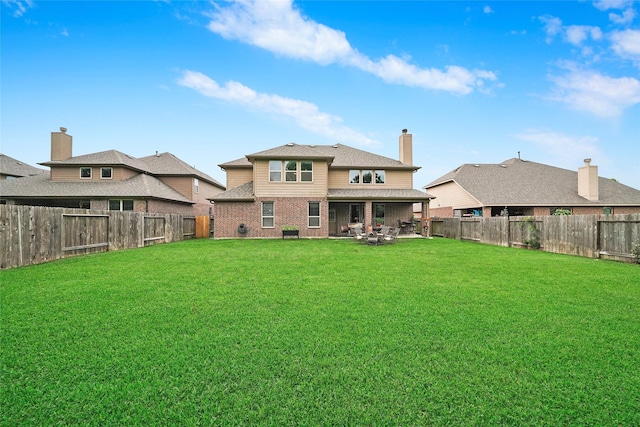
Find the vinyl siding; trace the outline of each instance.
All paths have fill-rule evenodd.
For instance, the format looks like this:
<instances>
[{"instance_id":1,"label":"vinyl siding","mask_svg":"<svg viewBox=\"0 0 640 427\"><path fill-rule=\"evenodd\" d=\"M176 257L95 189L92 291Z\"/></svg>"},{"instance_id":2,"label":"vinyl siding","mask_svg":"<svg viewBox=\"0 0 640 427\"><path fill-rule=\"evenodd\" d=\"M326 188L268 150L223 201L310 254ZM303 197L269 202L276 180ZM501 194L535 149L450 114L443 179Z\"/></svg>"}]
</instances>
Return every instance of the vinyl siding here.
<instances>
[{"instance_id":1,"label":"vinyl siding","mask_svg":"<svg viewBox=\"0 0 640 427\"><path fill-rule=\"evenodd\" d=\"M454 209L459 209L472 208L481 206L479 202L457 184L453 182L449 182L426 190L431 195L437 197L429 203L432 209L436 209L446 207L451 207Z\"/></svg>"},{"instance_id":2,"label":"vinyl siding","mask_svg":"<svg viewBox=\"0 0 640 427\"><path fill-rule=\"evenodd\" d=\"M84 166L73 166L68 167L51 167L51 180L54 181L73 182L90 181L119 181L128 179L138 174L139 173L130 169L121 167L112 167L112 179L102 179L100 176L102 166L86 166L92 168L92 179L80 179L80 168Z\"/></svg>"},{"instance_id":3,"label":"vinyl siding","mask_svg":"<svg viewBox=\"0 0 640 427\"><path fill-rule=\"evenodd\" d=\"M370 188L368 187L379 188L408 189L413 189L413 175L412 171L396 170L385 170L385 184L349 184L349 170L343 169L337 169L329 171L329 188Z\"/></svg>"},{"instance_id":4,"label":"vinyl siding","mask_svg":"<svg viewBox=\"0 0 640 427\"><path fill-rule=\"evenodd\" d=\"M253 168L245 168L241 169L226 169L226 178L227 182L226 184L227 190L234 188L252 181L253 179Z\"/></svg>"},{"instance_id":5,"label":"vinyl siding","mask_svg":"<svg viewBox=\"0 0 640 427\"><path fill-rule=\"evenodd\" d=\"M256 197L326 197L328 189L327 184L327 164L324 162L313 161L313 182L270 182L268 161L259 160L254 163L254 191Z\"/></svg>"},{"instance_id":6,"label":"vinyl siding","mask_svg":"<svg viewBox=\"0 0 640 427\"><path fill-rule=\"evenodd\" d=\"M160 181L177 191L189 199L193 201L193 177L186 177L182 176L178 177L171 177L161 176L157 177ZM200 182L200 187L202 187L202 182Z\"/></svg>"}]
</instances>

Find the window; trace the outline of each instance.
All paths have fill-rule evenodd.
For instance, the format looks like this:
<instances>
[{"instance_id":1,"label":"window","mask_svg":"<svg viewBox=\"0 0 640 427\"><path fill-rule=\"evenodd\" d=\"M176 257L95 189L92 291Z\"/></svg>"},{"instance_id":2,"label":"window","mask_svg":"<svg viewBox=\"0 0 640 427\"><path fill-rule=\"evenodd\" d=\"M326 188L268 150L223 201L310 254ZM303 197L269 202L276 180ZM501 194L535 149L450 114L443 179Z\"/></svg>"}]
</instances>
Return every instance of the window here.
<instances>
[{"instance_id":1,"label":"window","mask_svg":"<svg viewBox=\"0 0 640 427\"><path fill-rule=\"evenodd\" d=\"M286 181L289 182L297 182L297 162L293 160L290 160L285 162L286 177Z\"/></svg>"},{"instance_id":2,"label":"window","mask_svg":"<svg viewBox=\"0 0 640 427\"><path fill-rule=\"evenodd\" d=\"M262 228L274 228L274 202L262 202Z\"/></svg>"},{"instance_id":3,"label":"window","mask_svg":"<svg viewBox=\"0 0 640 427\"><path fill-rule=\"evenodd\" d=\"M278 182L282 181L282 162L280 161L269 161L269 181L274 182Z\"/></svg>"},{"instance_id":4,"label":"window","mask_svg":"<svg viewBox=\"0 0 640 427\"><path fill-rule=\"evenodd\" d=\"M193 181L194 187L194 193L196 193L197 194L199 190L199 180L196 178L195 177Z\"/></svg>"},{"instance_id":5,"label":"window","mask_svg":"<svg viewBox=\"0 0 640 427\"><path fill-rule=\"evenodd\" d=\"M133 200L109 200L109 210L122 211L133 211Z\"/></svg>"},{"instance_id":6,"label":"window","mask_svg":"<svg viewBox=\"0 0 640 427\"><path fill-rule=\"evenodd\" d=\"M91 179L92 175L92 168L90 167L81 167L80 170L80 178L85 179Z\"/></svg>"},{"instance_id":7,"label":"window","mask_svg":"<svg viewBox=\"0 0 640 427\"><path fill-rule=\"evenodd\" d=\"M312 182L313 180L313 162L311 161L301 161L300 164L300 178L302 182Z\"/></svg>"},{"instance_id":8,"label":"window","mask_svg":"<svg viewBox=\"0 0 640 427\"><path fill-rule=\"evenodd\" d=\"M104 167L102 168L101 169L101 179L111 179L113 174L112 169L111 167Z\"/></svg>"},{"instance_id":9,"label":"window","mask_svg":"<svg viewBox=\"0 0 640 427\"><path fill-rule=\"evenodd\" d=\"M385 170L349 170L349 184L374 184L385 184Z\"/></svg>"},{"instance_id":10,"label":"window","mask_svg":"<svg viewBox=\"0 0 640 427\"><path fill-rule=\"evenodd\" d=\"M603 214L608 215L608 214L612 214L613 212L613 208L611 207L603 207Z\"/></svg>"},{"instance_id":11,"label":"window","mask_svg":"<svg viewBox=\"0 0 640 427\"><path fill-rule=\"evenodd\" d=\"M385 223L385 205L383 204L374 204L373 208L374 210L374 223L384 225Z\"/></svg>"},{"instance_id":12,"label":"window","mask_svg":"<svg viewBox=\"0 0 640 427\"><path fill-rule=\"evenodd\" d=\"M312 228L316 228L320 227L320 202L308 202L308 226Z\"/></svg>"}]
</instances>

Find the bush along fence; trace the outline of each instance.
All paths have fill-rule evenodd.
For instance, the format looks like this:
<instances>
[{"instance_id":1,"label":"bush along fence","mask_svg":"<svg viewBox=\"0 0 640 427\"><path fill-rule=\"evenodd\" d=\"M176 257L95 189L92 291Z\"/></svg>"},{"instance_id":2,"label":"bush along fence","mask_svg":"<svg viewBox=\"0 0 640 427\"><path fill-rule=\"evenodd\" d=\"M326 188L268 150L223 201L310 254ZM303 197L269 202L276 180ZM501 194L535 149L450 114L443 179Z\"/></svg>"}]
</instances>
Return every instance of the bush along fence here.
<instances>
[{"instance_id":1,"label":"bush along fence","mask_svg":"<svg viewBox=\"0 0 640 427\"><path fill-rule=\"evenodd\" d=\"M0 205L0 269L4 269L40 263L76 255L141 247L201 237L209 237L209 218L175 214L165 214L111 211L93 211L82 209L74 209L13 205Z\"/></svg>"},{"instance_id":2,"label":"bush along fence","mask_svg":"<svg viewBox=\"0 0 640 427\"><path fill-rule=\"evenodd\" d=\"M640 214L628 214L626 215L573 215L522 217L496 217L486 218L482 217L460 218L432 218L430 235L440 237L475 241L495 245L538 249L549 252L630 262L637 261L634 250L640 243Z\"/></svg>"}]
</instances>

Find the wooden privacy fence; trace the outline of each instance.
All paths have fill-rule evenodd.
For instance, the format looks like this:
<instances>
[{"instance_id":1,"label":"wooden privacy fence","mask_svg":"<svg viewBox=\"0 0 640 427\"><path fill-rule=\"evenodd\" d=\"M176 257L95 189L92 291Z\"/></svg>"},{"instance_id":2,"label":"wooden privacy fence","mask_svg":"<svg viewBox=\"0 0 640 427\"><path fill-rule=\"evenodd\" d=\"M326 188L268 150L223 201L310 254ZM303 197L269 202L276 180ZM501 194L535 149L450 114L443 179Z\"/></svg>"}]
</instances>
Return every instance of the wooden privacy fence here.
<instances>
[{"instance_id":1,"label":"wooden privacy fence","mask_svg":"<svg viewBox=\"0 0 640 427\"><path fill-rule=\"evenodd\" d=\"M75 255L134 248L209 236L208 224L210 218L176 214L164 214L112 211L92 211L81 209L73 209L10 205L0 205L0 269L36 264ZM196 231L196 223L200 224Z\"/></svg>"},{"instance_id":2,"label":"wooden privacy fence","mask_svg":"<svg viewBox=\"0 0 640 427\"><path fill-rule=\"evenodd\" d=\"M640 244L640 214L629 214L625 215L582 215L519 217L431 218L431 235L447 238L475 241L493 245L536 248L550 252L596 258L611 259L625 261L633 261L632 249L636 244Z\"/></svg>"}]
</instances>

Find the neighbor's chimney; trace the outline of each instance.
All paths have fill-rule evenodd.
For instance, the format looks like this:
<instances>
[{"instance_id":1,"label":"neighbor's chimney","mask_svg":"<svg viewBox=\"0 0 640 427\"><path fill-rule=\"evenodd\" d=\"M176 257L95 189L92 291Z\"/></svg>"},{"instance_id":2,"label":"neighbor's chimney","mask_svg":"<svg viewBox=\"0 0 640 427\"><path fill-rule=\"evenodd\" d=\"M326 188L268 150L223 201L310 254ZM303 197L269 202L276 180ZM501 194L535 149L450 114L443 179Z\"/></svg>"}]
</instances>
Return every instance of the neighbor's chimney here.
<instances>
[{"instance_id":1,"label":"neighbor's chimney","mask_svg":"<svg viewBox=\"0 0 640 427\"><path fill-rule=\"evenodd\" d=\"M595 201L599 199L598 178L598 167L590 165L592 159L584 159L585 165L582 167L578 168L578 195L588 200Z\"/></svg>"},{"instance_id":2,"label":"neighbor's chimney","mask_svg":"<svg viewBox=\"0 0 640 427\"><path fill-rule=\"evenodd\" d=\"M51 132L51 161L59 161L66 160L72 156L72 136L67 134L66 133L67 129L63 127L60 127L60 132Z\"/></svg>"},{"instance_id":3,"label":"neighbor's chimney","mask_svg":"<svg viewBox=\"0 0 640 427\"><path fill-rule=\"evenodd\" d=\"M412 135L407 133L407 129L403 129L402 134L399 138L399 161L404 164L408 165L412 165Z\"/></svg>"}]
</instances>

